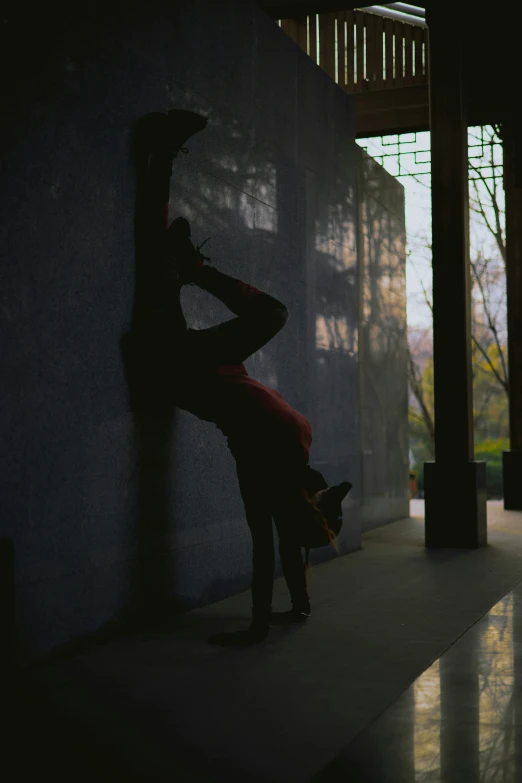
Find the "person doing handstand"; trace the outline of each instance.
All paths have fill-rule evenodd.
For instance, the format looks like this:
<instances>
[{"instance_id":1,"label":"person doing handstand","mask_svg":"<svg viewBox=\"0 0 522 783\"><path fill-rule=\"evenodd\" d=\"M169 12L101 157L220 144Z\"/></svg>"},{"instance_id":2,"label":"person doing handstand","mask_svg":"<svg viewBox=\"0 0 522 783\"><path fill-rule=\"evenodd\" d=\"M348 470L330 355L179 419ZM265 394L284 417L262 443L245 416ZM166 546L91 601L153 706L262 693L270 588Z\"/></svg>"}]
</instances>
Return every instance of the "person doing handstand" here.
<instances>
[{"instance_id":1,"label":"person doing handstand","mask_svg":"<svg viewBox=\"0 0 522 783\"><path fill-rule=\"evenodd\" d=\"M178 286L195 285L218 298L236 317L213 327L199 330L188 328L180 307L177 328L175 402L178 407L216 425L224 434L236 463L240 490L253 544L252 621L247 631L214 635L209 641L224 645L244 645L262 641L268 634L270 624L305 621L311 614L310 600L298 529L302 514L316 513L324 524L325 517L321 510L333 505L338 508L351 485L347 482L330 488L321 474L308 465L313 431L307 418L290 406L279 392L250 377L244 365L245 360L268 343L286 325L289 315L286 305L274 297L205 263L208 259L192 243L189 221L179 216L166 231L166 263L172 265ZM289 612L271 613L275 560L272 518L278 532L280 560L293 607Z\"/></svg>"}]
</instances>

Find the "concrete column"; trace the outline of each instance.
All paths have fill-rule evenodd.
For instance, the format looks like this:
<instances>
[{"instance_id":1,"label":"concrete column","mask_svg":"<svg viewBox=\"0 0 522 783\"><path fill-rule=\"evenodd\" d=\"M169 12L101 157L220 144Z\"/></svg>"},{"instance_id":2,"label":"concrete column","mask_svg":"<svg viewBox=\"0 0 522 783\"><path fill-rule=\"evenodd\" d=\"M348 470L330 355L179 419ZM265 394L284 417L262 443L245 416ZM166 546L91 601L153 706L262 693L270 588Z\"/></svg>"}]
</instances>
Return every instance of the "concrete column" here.
<instances>
[{"instance_id":1,"label":"concrete column","mask_svg":"<svg viewBox=\"0 0 522 783\"><path fill-rule=\"evenodd\" d=\"M506 210L506 263L508 342L509 412L510 434L510 450L503 453L504 508L511 510L522 510L522 152L520 148L520 125L513 118L509 118L503 125L504 161L504 179Z\"/></svg>"},{"instance_id":2,"label":"concrete column","mask_svg":"<svg viewBox=\"0 0 522 783\"><path fill-rule=\"evenodd\" d=\"M463 42L466 23L456 10L449 21L445 7L438 5L429 12L428 21L430 32L430 124L432 153L433 310L435 423L435 461L425 464L425 501L426 547L478 547L487 542L486 511L485 462L474 462L471 351L468 177L468 156L466 104L463 86Z\"/></svg>"}]
</instances>

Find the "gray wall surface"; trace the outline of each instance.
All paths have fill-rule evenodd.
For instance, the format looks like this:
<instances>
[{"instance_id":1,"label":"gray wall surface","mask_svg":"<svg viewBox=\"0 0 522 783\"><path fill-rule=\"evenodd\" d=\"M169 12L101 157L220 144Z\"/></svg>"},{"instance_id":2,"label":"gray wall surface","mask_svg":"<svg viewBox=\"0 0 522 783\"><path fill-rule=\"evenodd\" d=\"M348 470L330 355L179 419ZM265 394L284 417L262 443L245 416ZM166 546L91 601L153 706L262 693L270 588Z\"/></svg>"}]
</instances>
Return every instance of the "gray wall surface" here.
<instances>
[{"instance_id":1,"label":"gray wall surface","mask_svg":"<svg viewBox=\"0 0 522 783\"><path fill-rule=\"evenodd\" d=\"M231 458L222 435L211 425L179 411L171 422L153 418L137 421L131 410L119 342L131 325L135 281L133 228L135 185L129 138L136 119L150 111L186 108L208 115L208 128L188 143L190 154L176 158L171 190L171 217L182 214L191 219L196 242L212 236L205 249L219 268L279 296L292 313L286 328L247 364L252 375L278 390L313 422L315 437L310 464L321 467L330 483L347 477L354 485L341 542L343 552L359 547L361 489L358 412L356 218L354 115L350 100L253 2L195 1L128 5L125 11L94 3L82 10L83 18L57 19L52 38L40 34L33 16L25 26L2 26L10 47L8 107L2 127L2 183L4 211L0 247L1 458L0 477L1 534L14 540L19 655L22 661L34 659L122 619L145 600L173 599L173 608L188 609L250 587L251 547ZM203 327L230 315L208 295L188 287L182 297L190 327ZM315 562L335 556L330 548L315 553Z\"/></svg>"},{"instance_id":2,"label":"gray wall surface","mask_svg":"<svg viewBox=\"0 0 522 783\"><path fill-rule=\"evenodd\" d=\"M405 257L405 207L403 186L362 150L358 150L358 174L360 305L359 377L362 486L361 522L363 531L409 515L408 403Z\"/></svg>"}]
</instances>

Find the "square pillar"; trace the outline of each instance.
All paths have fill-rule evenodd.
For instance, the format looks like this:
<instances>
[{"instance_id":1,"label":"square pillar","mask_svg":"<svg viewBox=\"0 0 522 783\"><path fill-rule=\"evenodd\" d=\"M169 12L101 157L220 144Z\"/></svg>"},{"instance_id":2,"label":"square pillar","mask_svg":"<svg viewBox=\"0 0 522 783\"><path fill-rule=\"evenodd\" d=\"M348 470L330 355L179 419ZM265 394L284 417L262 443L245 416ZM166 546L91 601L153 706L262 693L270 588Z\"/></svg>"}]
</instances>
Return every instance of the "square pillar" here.
<instances>
[{"instance_id":1,"label":"square pillar","mask_svg":"<svg viewBox=\"0 0 522 783\"><path fill-rule=\"evenodd\" d=\"M513 449L508 451L503 451L503 478L504 506L505 510L522 510L522 449Z\"/></svg>"},{"instance_id":2,"label":"square pillar","mask_svg":"<svg viewBox=\"0 0 522 783\"><path fill-rule=\"evenodd\" d=\"M446 8L439 4L427 10L430 35L430 120L431 142L433 286L434 399L435 405L435 463L425 464L426 545L434 547L476 547L486 544L486 515L485 464L474 463L471 351L471 296L469 250L468 154L466 99L463 78L463 43L467 32L463 10L455 9L449 22Z\"/></svg>"},{"instance_id":3,"label":"square pillar","mask_svg":"<svg viewBox=\"0 0 522 783\"><path fill-rule=\"evenodd\" d=\"M507 299L508 351L509 407L510 450L503 453L504 509L509 510L522 510L522 153L520 133L520 122L513 116L508 116L502 124L502 130L504 153L504 180L506 211L506 277Z\"/></svg>"},{"instance_id":4,"label":"square pillar","mask_svg":"<svg viewBox=\"0 0 522 783\"><path fill-rule=\"evenodd\" d=\"M486 461L469 461L465 462L428 462L424 464L425 508L425 545L429 548L449 547L460 548L476 548L487 544L487 527L486 504L487 497L486 480Z\"/></svg>"}]
</instances>

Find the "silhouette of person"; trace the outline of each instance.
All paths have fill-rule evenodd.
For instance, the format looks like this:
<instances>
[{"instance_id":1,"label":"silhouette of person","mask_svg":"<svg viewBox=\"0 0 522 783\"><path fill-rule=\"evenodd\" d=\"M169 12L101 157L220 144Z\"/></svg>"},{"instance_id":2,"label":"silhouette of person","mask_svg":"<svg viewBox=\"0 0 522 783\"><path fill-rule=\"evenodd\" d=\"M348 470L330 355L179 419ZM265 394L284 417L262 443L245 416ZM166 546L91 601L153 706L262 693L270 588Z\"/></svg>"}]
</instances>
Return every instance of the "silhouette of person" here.
<instances>
[{"instance_id":1,"label":"silhouette of person","mask_svg":"<svg viewBox=\"0 0 522 783\"><path fill-rule=\"evenodd\" d=\"M208 641L223 645L247 645L264 640L271 624L303 622L310 616L310 601L301 549L300 527L305 517L314 519L333 540L330 520L341 519L341 502L351 486L348 482L329 488L323 476L308 465L312 434L310 422L286 402L280 393L249 377L243 362L273 338L288 320L288 308L274 297L207 264L199 248L193 247L189 222L180 216L166 229L172 161L188 138L205 127L206 118L186 110L171 110L168 114L152 113L138 122L136 147L138 180L136 213L137 275L134 322L134 382L136 400L147 399L153 386L155 407L169 409L173 404L217 426L224 434L236 463L240 490L253 543L252 622L247 631L217 634ZM189 284L196 285L217 297L236 317L209 329L189 330L180 304L180 287ZM271 613L275 560L272 518L278 531L280 559L293 606L289 612Z\"/></svg>"},{"instance_id":2,"label":"silhouette of person","mask_svg":"<svg viewBox=\"0 0 522 783\"><path fill-rule=\"evenodd\" d=\"M176 352L176 405L206 421L215 423L227 438L229 448L236 461L238 481L253 542L252 610L253 618L249 630L215 635L208 641L223 645L244 645L262 641L267 636L270 624L305 621L310 614L310 600L307 589L306 570L296 529L300 515L309 512L310 506L328 486L322 475L308 465L312 436L310 422L287 403L280 393L249 376L243 362L277 334L287 322L288 310L284 304L272 296L205 263L208 259L192 244L190 224L181 216L171 224L166 236L166 257L171 259L177 272L179 286L193 284L217 297L236 317L207 329L196 330L188 328L185 322L178 340ZM275 560L272 517L277 528L281 561L292 604L290 612L271 613ZM350 485L345 484L336 499L344 497Z\"/></svg>"}]
</instances>

